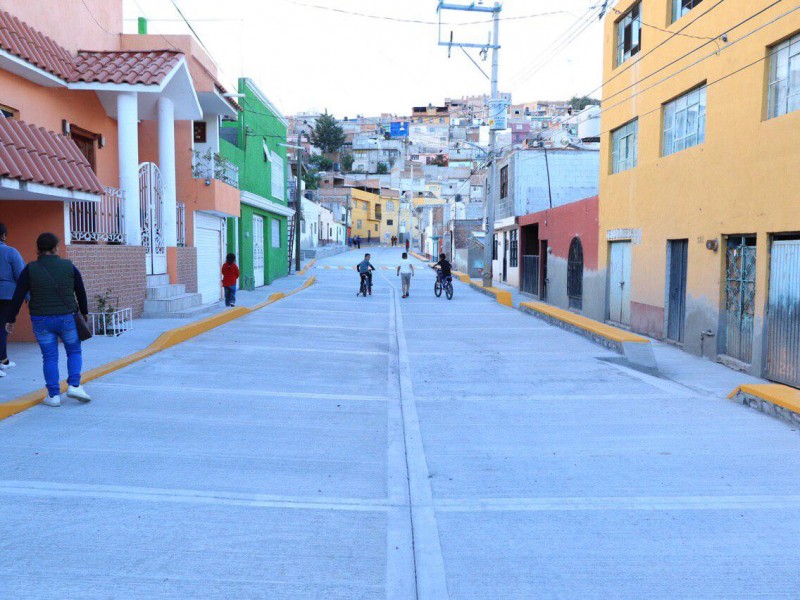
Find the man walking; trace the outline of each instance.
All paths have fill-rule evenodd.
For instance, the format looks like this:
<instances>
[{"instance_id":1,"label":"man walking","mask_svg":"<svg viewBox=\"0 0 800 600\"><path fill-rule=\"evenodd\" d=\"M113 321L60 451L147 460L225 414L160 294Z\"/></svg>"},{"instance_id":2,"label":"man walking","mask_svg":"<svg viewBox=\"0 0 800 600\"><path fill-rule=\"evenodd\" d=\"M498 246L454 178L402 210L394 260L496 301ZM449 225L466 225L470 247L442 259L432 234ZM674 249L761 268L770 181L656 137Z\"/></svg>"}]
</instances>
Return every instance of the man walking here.
<instances>
[{"instance_id":1,"label":"man walking","mask_svg":"<svg viewBox=\"0 0 800 600\"><path fill-rule=\"evenodd\" d=\"M407 298L409 296L411 277L415 275L413 265L408 258L408 254L404 252L400 263L396 269L397 275L401 276L402 292L402 298Z\"/></svg>"},{"instance_id":2,"label":"man walking","mask_svg":"<svg viewBox=\"0 0 800 600\"><path fill-rule=\"evenodd\" d=\"M0 378L5 377L8 369L17 365L7 357L7 334L5 326L8 320L8 315L12 298L20 275L25 266L22 257L16 249L6 245L7 229L4 223L0 223Z\"/></svg>"}]
</instances>

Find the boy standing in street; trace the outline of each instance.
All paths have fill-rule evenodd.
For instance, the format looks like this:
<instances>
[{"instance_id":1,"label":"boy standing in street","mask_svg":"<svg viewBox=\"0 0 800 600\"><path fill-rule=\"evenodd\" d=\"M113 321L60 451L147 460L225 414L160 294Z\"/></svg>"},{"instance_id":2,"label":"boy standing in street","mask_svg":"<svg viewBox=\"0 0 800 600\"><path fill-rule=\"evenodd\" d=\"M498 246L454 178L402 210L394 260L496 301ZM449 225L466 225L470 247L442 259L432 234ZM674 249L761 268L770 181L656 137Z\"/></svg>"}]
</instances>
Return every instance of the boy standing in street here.
<instances>
[{"instance_id":1,"label":"boy standing in street","mask_svg":"<svg viewBox=\"0 0 800 600\"><path fill-rule=\"evenodd\" d=\"M237 283L240 273L238 266L235 264L236 258L235 254L229 253L226 258L226 262L222 265L222 285L224 289L225 297L225 303L226 307L235 307Z\"/></svg>"},{"instance_id":2,"label":"boy standing in street","mask_svg":"<svg viewBox=\"0 0 800 600\"><path fill-rule=\"evenodd\" d=\"M411 278L414 274L414 269L413 265L408 258L408 254L404 252L400 263L397 267L396 271L399 276L401 276L402 292L402 298L407 298L409 295Z\"/></svg>"}]
</instances>

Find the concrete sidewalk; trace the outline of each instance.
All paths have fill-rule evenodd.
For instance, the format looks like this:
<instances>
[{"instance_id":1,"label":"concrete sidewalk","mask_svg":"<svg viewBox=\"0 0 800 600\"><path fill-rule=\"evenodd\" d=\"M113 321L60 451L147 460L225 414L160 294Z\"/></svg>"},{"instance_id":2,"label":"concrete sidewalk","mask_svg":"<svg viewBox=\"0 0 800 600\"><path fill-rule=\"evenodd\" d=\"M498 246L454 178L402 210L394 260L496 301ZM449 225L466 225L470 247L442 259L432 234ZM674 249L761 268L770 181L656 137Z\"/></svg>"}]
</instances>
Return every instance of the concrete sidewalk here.
<instances>
[{"instance_id":1,"label":"concrete sidewalk","mask_svg":"<svg viewBox=\"0 0 800 600\"><path fill-rule=\"evenodd\" d=\"M136 319L132 330L118 337L96 336L82 345L84 372L146 348L164 332L227 310L223 302L219 302L214 311L204 313L188 319ZM13 343L9 344L9 357L18 365L8 371L6 378L0 378L0 402L7 401L44 387L41 353L36 343ZM289 291L298 287L305 281L306 276L293 274L276 280L271 284L250 292L241 290L237 292L237 306L251 307L266 300L272 293ZM63 379L67 377L66 359L62 345L60 350L60 372Z\"/></svg>"}]
</instances>

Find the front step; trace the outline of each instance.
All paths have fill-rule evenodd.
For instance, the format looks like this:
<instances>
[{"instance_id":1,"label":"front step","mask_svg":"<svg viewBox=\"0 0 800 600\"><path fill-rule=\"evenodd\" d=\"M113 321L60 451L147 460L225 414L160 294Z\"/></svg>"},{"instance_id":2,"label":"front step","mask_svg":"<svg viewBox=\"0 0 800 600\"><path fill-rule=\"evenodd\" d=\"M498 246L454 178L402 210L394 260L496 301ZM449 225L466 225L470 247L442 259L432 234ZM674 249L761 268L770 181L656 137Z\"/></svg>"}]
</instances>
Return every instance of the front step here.
<instances>
[{"instance_id":1,"label":"front step","mask_svg":"<svg viewBox=\"0 0 800 600\"><path fill-rule=\"evenodd\" d=\"M196 294L185 293L178 295L156 299L146 299L144 303L144 312L153 316L166 316L167 313L177 313L200 306L202 303L202 295L198 293Z\"/></svg>"},{"instance_id":2,"label":"front step","mask_svg":"<svg viewBox=\"0 0 800 600\"><path fill-rule=\"evenodd\" d=\"M169 274L160 274L156 275L146 275L146 286L149 288L153 287L166 286L170 284L170 278Z\"/></svg>"},{"instance_id":3,"label":"front step","mask_svg":"<svg viewBox=\"0 0 800 600\"><path fill-rule=\"evenodd\" d=\"M222 303L219 302L213 303L201 305L171 313L149 313L146 311L142 314L142 318L154 318L163 319L167 318L184 319L200 316L214 312L219 309Z\"/></svg>"},{"instance_id":4,"label":"front step","mask_svg":"<svg viewBox=\"0 0 800 600\"><path fill-rule=\"evenodd\" d=\"M187 294L186 293L185 285L181 284L171 284L167 285L161 285L154 287L147 287L146 294L146 299L151 300L165 299Z\"/></svg>"}]
</instances>

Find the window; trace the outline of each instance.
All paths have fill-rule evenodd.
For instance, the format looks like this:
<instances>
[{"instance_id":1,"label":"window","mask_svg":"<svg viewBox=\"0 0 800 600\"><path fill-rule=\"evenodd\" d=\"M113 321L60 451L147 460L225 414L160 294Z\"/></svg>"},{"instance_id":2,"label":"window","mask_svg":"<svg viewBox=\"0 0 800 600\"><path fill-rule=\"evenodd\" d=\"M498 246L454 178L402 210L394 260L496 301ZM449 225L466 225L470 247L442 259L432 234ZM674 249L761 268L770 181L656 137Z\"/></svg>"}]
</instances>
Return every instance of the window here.
<instances>
[{"instance_id":1,"label":"window","mask_svg":"<svg viewBox=\"0 0 800 600\"><path fill-rule=\"evenodd\" d=\"M380 220L381 220L382 216L381 204L375 204L374 211L375 209L375 219Z\"/></svg>"},{"instance_id":2,"label":"window","mask_svg":"<svg viewBox=\"0 0 800 600\"><path fill-rule=\"evenodd\" d=\"M394 204L392 201L388 201L386 205L386 211L389 212L394 212L395 209Z\"/></svg>"},{"instance_id":3,"label":"window","mask_svg":"<svg viewBox=\"0 0 800 600\"><path fill-rule=\"evenodd\" d=\"M96 149L95 142L99 136L93 133L73 125L70 126L70 137L75 143L81 153L87 160L90 165L92 170L96 172Z\"/></svg>"},{"instance_id":4,"label":"window","mask_svg":"<svg viewBox=\"0 0 800 600\"><path fill-rule=\"evenodd\" d=\"M306 222L303 220L301 220L301 233L304 234L306 233ZM360 228L360 225L359 226Z\"/></svg>"},{"instance_id":5,"label":"window","mask_svg":"<svg viewBox=\"0 0 800 600\"><path fill-rule=\"evenodd\" d=\"M379 231L379 226L380 225L376 224L374 225L374 229L376 232Z\"/></svg>"},{"instance_id":6,"label":"window","mask_svg":"<svg viewBox=\"0 0 800 600\"><path fill-rule=\"evenodd\" d=\"M363 210L368 211L368 204L365 200L362 204Z\"/></svg>"},{"instance_id":7,"label":"window","mask_svg":"<svg viewBox=\"0 0 800 600\"><path fill-rule=\"evenodd\" d=\"M500 169L500 197L504 198L508 197L508 165L505 166Z\"/></svg>"},{"instance_id":8,"label":"window","mask_svg":"<svg viewBox=\"0 0 800 600\"><path fill-rule=\"evenodd\" d=\"M6 118L13 119L19 119L19 112L18 110L6 105L0 104L0 115Z\"/></svg>"},{"instance_id":9,"label":"window","mask_svg":"<svg viewBox=\"0 0 800 600\"><path fill-rule=\"evenodd\" d=\"M629 59L637 54L641 51L641 31L642 27L641 18L641 3L636 3L617 23L617 67Z\"/></svg>"},{"instance_id":10,"label":"window","mask_svg":"<svg viewBox=\"0 0 800 600\"><path fill-rule=\"evenodd\" d=\"M497 234L495 234L493 240L493 245L492 258L493 260L497 260L498 254L498 238Z\"/></svg>"},{"instance_id":11,"label":"window","mask_svg":"<svg viewBox=\"0 0 800 600\"><path fill-rule=\"evenodd\" d=\"M274 248L280 248L281 244L280 221L277 219L272 219L271 224L272 233L271 240L271 246Z\"/></svg>"},{"instance_id":12,"label":"window","mask_svg":"<svg viewBox=\"0 0 800 600\"><path fill-rule=\"evenodd\" d=\"M612 154L612 174L618 173L633 168L637 166L638 150L638 119L636 119L611 132Z\"/></svg>"},{"instance_id":13,"label":"window","mask_svg":"<svg viewBox=\"0 0 800 600\"><path fill-rule=\"evenodd\" d=\"M195 121L193 124L193 135L194 143L199 144L205 144L207 141L207 123L203 121Z\"/></svg>"},{"instance_id":14,"label":"window","mask_svg":"<svg viewBox=\"0 0 800 600\"><path fill-rule=\"evenodd\" d=\"M387 226L392 226L393 224L393 220L391 219L387 219Z\"/></svg>"},{"instance_id":15,"label":"window","mask_svg":"<svg viewBox=\"0 0 800 600\"><path fill-rule=\"evenodd\" d=\"M776 46L771 49L769 89L769 118L777 117L800 109L800 33L792 38Z\"/></svg>"},{"instance_id":16,"label":"window","mask_svg":"<svg viewBox=\"0 0 800 600\"><path fill-rule=\"evenodd\" d=\"M360 229L362 228L362 220L358 219L360 220L357 220L357 228Z\"/></svg>"},{"instance_id":17,"label":"window","mask_svg":"<svg viewBox=\"0 0 800 600\"><path fill-rule=\"evenodd\" d=\"M664 118L663 155L666 156L703 143L705 139L706 99L706 86L704 85L664 105Z\"/></svg>"},{"instance_id":18,"label":"window","mask_svg":"<svg viewBox=\"0 0 800 600\"><path fill-rule=\"evenodd\" d=\"M271 174L271 191L274 198L280 201L284 201L285 187L285 171L283 158L277 154L273 152L271 156L272 173Z\"/></svg>"},{"instance_id":19,"label":"window","mask_svg":"<svg viewBox=\"0 0 800 600\"><path fill-rule=\"evenodd\" d=\"M510 235L510 250L509 267L518 267L518 230L511 230Z\"/></svg>"},{"instance_id":20,"label":"window","mask_svg":"<svg viewBox=\"0 0 800 600\"><path fill-rule=\"evenodd\" d=\"M678 20L702 2L702 0L673 0L672 19L672 23Z\"/></svg>"}]
</instances>

